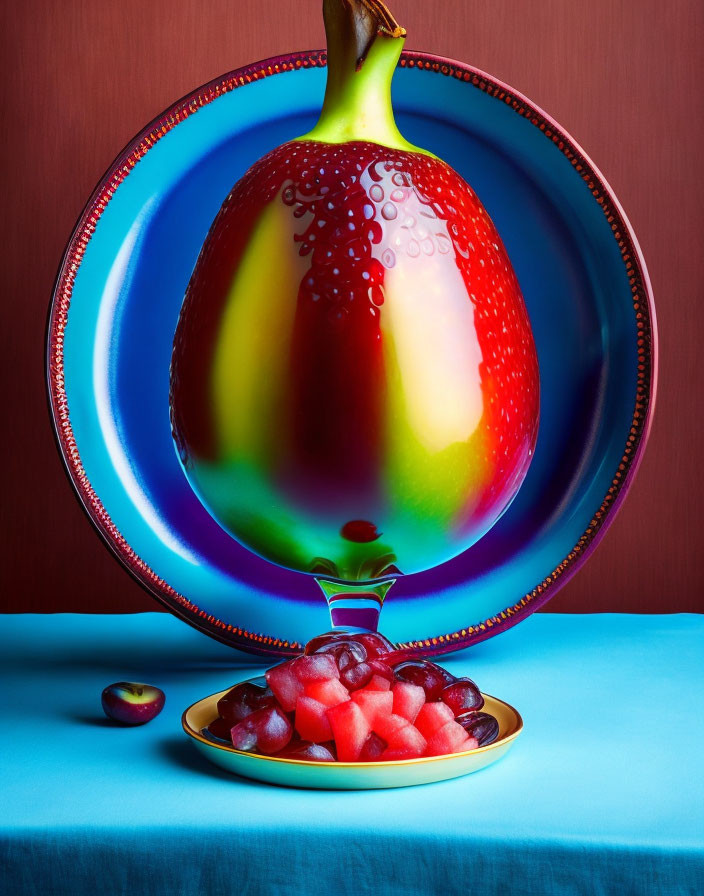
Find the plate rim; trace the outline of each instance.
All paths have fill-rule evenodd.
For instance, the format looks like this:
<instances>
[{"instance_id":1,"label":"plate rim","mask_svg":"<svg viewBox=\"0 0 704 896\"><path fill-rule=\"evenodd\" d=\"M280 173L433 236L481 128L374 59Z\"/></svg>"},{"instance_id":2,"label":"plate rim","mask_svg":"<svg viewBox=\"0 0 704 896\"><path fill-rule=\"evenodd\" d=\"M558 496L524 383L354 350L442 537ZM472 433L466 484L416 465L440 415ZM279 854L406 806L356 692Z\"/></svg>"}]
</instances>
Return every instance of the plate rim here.
<instances>
[{"instance_id":1,"label":"plate rim","mask_svg":"<svg viewBox=\"0 0 704 896\"><path fill-rule=\"evenodd\" d=\"M65 472L82 508L106 545L142 588L173 614L199 630L232 647L265 656L293 655L302 647L298 642L254 632L223 622L176 591L138 556L113 522L84 471L70 422L63 370L63 340L76 274L95 228L113 193L148 150L178 124L218 97L262 78L303 68L326 67L326 51L303 51L265 59L222 75L186 94L155 118L130 140L103 174L82 211L65 248L56 277L46 323L45 381L52 429ZM581 567L595 549L618 512L638 470L651 429L657 391L658 369L658 335L652 287L638 239L612 188L581 146L549 115L517 90L494 77L465 63L432 54L405 49L398 66L455 78L509 105L542 132L568 158L602 208L620 250L630 285L636 326L637 382L632 423L620 462L605 496L578 542L555 568L516 603L486 619L451 632L404 642L400 646L414 648L419 654L438 655L466 647L510 628L545 604Z\"/></svg>"},{"instance_id":2,"label":"plate rim","mask_svg":"<svg viewBox=\"0 0 704 896\"><path fill-rule=\"evenodd\" d=\"M365 768L379 769L425 765L450 758L481 754L502 747L506 747L520 735L524 726L523 720L518 710L506 701L483 692L481 696L506 707L515 715L516 727L510 733L488 745L457 753L403 760L390 760L379 762L312 761L257 754L239 750L227 744L218 744L206 738L188 723L187 715L199 705L223 696L232 688L226 688L196 701L184 710L181 717L182 728L187 735L195 741L223 752L248 757L252 760L262 760L279 764L309 768L331 768L359 770ZM245 679L241 684L253 679Z\"/></svg>"}]
</instances>

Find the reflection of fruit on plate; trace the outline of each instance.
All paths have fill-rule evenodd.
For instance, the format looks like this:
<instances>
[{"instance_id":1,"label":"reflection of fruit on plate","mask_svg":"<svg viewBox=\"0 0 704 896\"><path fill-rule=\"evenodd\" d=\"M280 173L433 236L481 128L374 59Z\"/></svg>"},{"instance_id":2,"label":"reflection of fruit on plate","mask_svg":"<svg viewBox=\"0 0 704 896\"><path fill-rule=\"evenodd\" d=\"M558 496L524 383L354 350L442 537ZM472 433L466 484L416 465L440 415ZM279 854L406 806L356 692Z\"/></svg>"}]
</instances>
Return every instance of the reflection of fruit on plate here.
<instances>
[{"instance_id":1,"label":"reflection of fruit on plate","mask_svg":"<svg viewBox=\"0 0 704 896\"><path fill-rule=\"evenodd\" d=\"M410 658L408 651L398 651L380 634L336 631L316 637L306 646L306 653L269 669L264 677L246 681L196 704L184 713L184 727L210 759L245 775L260 767L233 756L264 760L286 760L333 769L370 766L395 767L478 755L491 748L496 759L520 728L520 719L497 699L483 696L470 678L456 677L442 667L427 660ZM448 778L482 766L485 760L474 758L451 768ZM336 772L324 772L322 780ZM405 783L415 783L412 775Z\"/></svg>"}]
</instances>

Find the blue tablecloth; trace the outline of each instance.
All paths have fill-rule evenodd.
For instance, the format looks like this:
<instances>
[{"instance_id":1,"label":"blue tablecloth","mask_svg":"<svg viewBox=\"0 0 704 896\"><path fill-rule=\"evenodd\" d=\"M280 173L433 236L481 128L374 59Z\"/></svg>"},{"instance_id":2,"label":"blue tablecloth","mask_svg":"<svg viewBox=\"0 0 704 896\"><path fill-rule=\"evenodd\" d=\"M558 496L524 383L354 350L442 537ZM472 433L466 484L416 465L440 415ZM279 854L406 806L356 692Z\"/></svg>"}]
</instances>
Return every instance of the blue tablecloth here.
<instances>
[{"instance_id":1,"label":"blue tablecloth","mask_svg":"<svg viewBox=\"0 0 704 896\"><path fill-rule=\"evenodd\" d=\"M478 773L449 782L397 790L358 792L317 792L273 787L229 776L200 757L180 730L180 714L189 703L249 675L253 660L211 641L170 616L156 613L121 616L6 616L2 618L2 732L0 834L0 891L4 894L224 894L309 894L404 896L518 894L702 894L704 890L704 616L536 615L507 633L445 660L452 672L472 675L484 690L512 702L524 716L525 730L505 759ZM154 722L134 730L114 727L101 715L100 694L104 685L120 679L148 681L166 690L166 708Z\"/></svg>"}]
</instances>

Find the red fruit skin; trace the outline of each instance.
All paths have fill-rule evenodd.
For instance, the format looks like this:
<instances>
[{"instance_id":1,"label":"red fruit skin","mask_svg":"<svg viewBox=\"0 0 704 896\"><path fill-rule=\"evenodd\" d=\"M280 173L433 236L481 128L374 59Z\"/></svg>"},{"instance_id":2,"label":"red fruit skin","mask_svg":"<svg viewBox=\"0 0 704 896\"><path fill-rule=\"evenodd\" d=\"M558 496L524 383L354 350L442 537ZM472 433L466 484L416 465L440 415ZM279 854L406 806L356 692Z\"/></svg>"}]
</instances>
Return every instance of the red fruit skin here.
<instances>
[{"instance_id":1,"label":"red fruit skin","mask_svg":"<svg viewBox=\"0 0 704 896\"><path fill-rule=\"evenodd\" d=\"M353 762L357 761L371 728L364 714L354 701L350 700L328 710L327 713L333 733L339 762Z\"/></svg>"},{"instance_id":2,"label":"red fruit skin","mask_svg":"<svg viewBox=\"0 0 704 896\"><path fill-rule=\"evenodd\" d=\"M290 742L293 732L293 727L289 719L278 706L257 711L247 717L231 729L231 737L233 746L237 749L249 752L257 752L267 755L273 754L284 748Z\"/></svg>"},{"instance_id":3,"label":"red fruit skin","mask_svg":"<svg viewBox=\"0 0 704 896\"><path fill-rule=\"evenodd\" d=\"M107 717L124 725L131 726L141 725L150 721L160 713L165 703L165 696L163 691L156 687L140 683L128 682L117 682L106 687L103 691L101 697L103 711Z\"/></svg>"},{"instance_id":4,"label":"red fruit skin","mask_svg":"<svg viewBox=\"0 0 704 896\"><path fill-rule=\"evenodd\" d=\"M295 315L286 337L287 365L276 381L282 392L269 416L262 415L261 436L267 450L261 474L275 495L271 507L285 507L297 533L299 520L330 521L324 533L337 540L325 560L344 580L350 545L359 550L364 569L355 561L360 580L374 580L392 569L403 574L427 570L460 554L486 532L512 499L529 466L537 435L539 400L538 366L530 324L515 274L494 226L475 193L450 166L430 156L359 141L337 145L303 140L282 145L260 159L234 187L213 224L192 276L175 335L171 383L171 412L174 437L189 480L215 517L249 548L279 564L314 574L318 540L274 537L283 517L275 512L253 524L246 488L236 508L209 474L221 455L224 413L212 400L213 365L234 279L264 210L273 206L287 217L286 244L275 248L300 262L285 298ZM426 513L404 514L404 528L394 526L402 515L386 480L391 409L385 404L395 372L383 345L392 327L392 281L399 276L413 278L416 260L431 257L453 284L436 319L427 300L421 307L439 333L445 308L458 315L458 352L477 375L450 380L467 421L457 438L441 429L439 448L467 445L472 476L457 475L455 489L424 482L420 499L443 505L442 522ZM402 500L422 472L425 454L396 486ZM428 418L426 404L416 408ZM245 486L246 463L240 472Z\"/></svg>"}]
</instances>

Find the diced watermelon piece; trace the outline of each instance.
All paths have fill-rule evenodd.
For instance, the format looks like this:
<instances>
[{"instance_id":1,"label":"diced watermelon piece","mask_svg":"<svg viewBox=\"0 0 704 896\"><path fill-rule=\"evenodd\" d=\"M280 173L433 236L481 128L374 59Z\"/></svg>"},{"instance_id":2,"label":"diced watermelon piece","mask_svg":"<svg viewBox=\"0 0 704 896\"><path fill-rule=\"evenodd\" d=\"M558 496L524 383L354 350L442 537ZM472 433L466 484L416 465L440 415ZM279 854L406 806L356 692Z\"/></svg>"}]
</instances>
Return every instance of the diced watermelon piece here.
<instances>
[{"instance_id":1,"label":"diced watermelon piece","mask_svg":"<svg viewBox=\"0 0 704 896\"><path fill-rule=\"evenodd\" d=\"M432 733L428 739L426 755L431 756L450 754L456 752L473 748L465 745L468 741L475 741L475 739L469 737L462 726L452 721L447 723Z\"/></svg>"},{"instance_id":2,"label":"diced watermelon piece","mask_svg":"<svg viewBox=\"0 0 704 896\"><path fill-rule=\"evenodd\" d=\"M366 685L366 690L388 691L391 687L391 681L377 674L374 674Z\"/></svg>"},{"instance_id":3,"label":"diced watermelon piece","mask_svg":"<svg viewBox=\"0 0 704 896\"><path fill-rule=\"evenodd\" d=\"M310 682L333 679L339 679L339 671L334 657L330 654L316 654L308 656L304 655L298 657L293 660L292 667L293 672L297 679L305 685Z\"/></svg>"},{"instance_id":4,"label":"diced watermelon piece","mask_svg":"<svg viewBox=\"0 0 704 896\"><path fill-rule=\"evenodd\" d=\"M454 714L452 710L442 702L432 702L430 703L425 703L421 708L415 720L415 725L424 737L428 740L434 732L447 723L454 720Z\"/></svg>"},{"instance_id":5,"label":"diced watermelon piece","mask_svg":"<svg viewBox=\"0 0 704 896\"><path fill-rule=\"evenodd\" d=\"M295 726L302 739L315 743L323 743L332 739L332 730L326 714L328 708L321 702L306 696L300 696L296 703Z\"/></svg>"},{"instance_id":6,"label":"diced watermelon piece","mask_svg":"<svg viewBox=\"0 0 704 896\"><path fill-rule=\"evenodd\" d=\"M455 753L463 752L476 749L478 748L479 744L478 740L474 737L468 735L467 740L458 744L453 751Z\"/></svg>"},{"instance_id":7,"label":"diced watermelon piece","mask_svg":"<svg viewBox=\"0 0 704 896\"><path fill-rule=\"evenodd\" d=\"M350 698L358 704L365 715L369 723L373 729L375 720L379 715L388 716L392 713L393 697L391 691L385 691L361 689L352 693Z\"/></svg>"},{"instance_id":8,"label":"diced watermelon piece","mask_svg":"<svg viewBox=\"0 0 704 896\"><path fill-rule=\"evenodd\" d=\"M372 732L366 740L359 757L359 761L371 762L379 760L387 745L378 735Z\"/></svg>"},{"instance_id":9,"label":"diced watermelon piece","mask_svg":"<svg viewBox=\"0 0 704 896\"><path fill-rule=\"evenodd\" d=\"M407 727L410 723L406 719L401 716L391 714L386 716L377 716L374 722L373 730L388 743L393 736L399 729Z\"/></svg>"},{"instance_id":10,"label":"diced watermelon piece","mask_svg":"<svg viewBox=\"0 0 704 896\"><path fill-rule=\"evenodd\" d=\"M399 681L395 683L392 689L393 697L393 713L402 716L412 723L414 722L421 708L425 702L425 693L422 687L406 682Z\"/></svg>"},{"instance_id":11,"label":"diced watermelon piece","mask_svg":"<svg viewBox=\"0 0 704 896\"><path fill-rule=\"evenodd\" d=\"M295 710L298 697L303 694L304 685L293 672L294 665L299 658L295 658L267 670L265 678L269 687L283 709L288 712Z\"/></svg>"},{"instance_id":12,"label":"diced watermelon piece","mask_svg":"<svg viewBox=\"0 0 704 896\"><path fill-rule=\"evenodd\" d=\"M390 737L387 748L382 755L382 760L391 760L419 758L424 755L427 745L426 740L411 723L405 727L399 729Z\"/></svg>"},{"instance_id":13,"label":"diced watermelon piece","mask_svg":"<svg viewBox=\"0 0 704 896\"><path fill-rule=\"evenodd\" d=\"M396 748L388 747L381 755L378 761L400 761L419 758L424 754L419 754L415 750L407 748Z\"/></svg>"},{"instance_id":14,"label":"diced watermelon piece","mask_svg":"<svg viewBox=\"0 0 704 896\"><path fill-rule=\"evenodd\" d=\"M337 679L326 680L311 682L305 685L304 691L305 695L314 699L324 704L328 708L336 705L349 699L349 693L342 683Z\"/></svg>"},{"instance_id":15,"label":"diced watermelon piece","mask_svg":"<svg viewBox=\"0 0 704 896\"><path fill-rule=\"evenodd\" d=\"M371 729L366 717L358 705L351 699L326 710L332 730L337 750L337 759L342 762L352 762L357 761Z\"/></svg>"}]
</instances>

